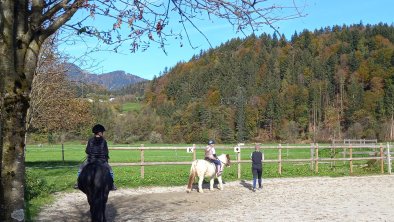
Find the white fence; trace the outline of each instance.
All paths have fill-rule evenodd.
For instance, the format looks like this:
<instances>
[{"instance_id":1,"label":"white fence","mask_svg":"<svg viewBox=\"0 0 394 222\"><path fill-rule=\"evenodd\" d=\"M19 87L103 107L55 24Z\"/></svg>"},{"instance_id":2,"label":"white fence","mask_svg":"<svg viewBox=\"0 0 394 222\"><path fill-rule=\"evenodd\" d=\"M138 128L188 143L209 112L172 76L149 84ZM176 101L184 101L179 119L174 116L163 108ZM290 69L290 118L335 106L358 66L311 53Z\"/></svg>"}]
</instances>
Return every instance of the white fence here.
<instances>
[{"instance_id":1,"label":"white fence","mask_svg":"<svg viewBox=\"0 0 394 222\"><path fill-rule=\"evenodd\" d=\"M319 172L319 163L333 162L340 161L349 162L349 170L350 174L353 174L353 161L364 160L374 160L380 162L380 170L383 175L384 171L384 164L386 161L387 167L387 173L391 174L392 168L391 164L394 152L392 152L393 148L391 144L387 143L386 145L380 144L366 144L361 143L356 145L351 144L333 145L327 145L319 146L319 144L314 144L299 146L283 146L282 144L274 145L261 145L261 150L276 149L278 154L277 159L264 159L263 163L278 163L278 173L282 175L282 167L283 163L287 163L306 162L310 163L310 169L317 173ZM142 144L141 147L110 147L110 150L140 150L140 162L124 163L111 163L111 166L141 166L141 177L144 178L145 170L145 166L164 165L190 165L192 161L196 159L196 146L194 145L187 148L185 147L146 147ZM191 161L181 162L145 162L145 152L148 152L152 150L184 150L186 149L194 154ZM293 149L310 149L310 158L305 159L283 159L283 152L284 148L288 151ZM231 162L237 164L238 178L241 178L241 163L250 163L251 159L242 159L241 156L242 150L246 148L253 149L253 146L244 146L237 150L236 155L237 156L236 160ZM319 151L323 150L328 148L336 154L336 149L342 149L342 158L335 158L335 156L330 158L319 156ZM234 147L224 147L216 146L216 149L227 149L235 151ZM366 148L370 148L376 151L356 151L354 150L364 149ZM359 154L367 154L367 157L358 157Z\"/></svg>"}]
</instances>

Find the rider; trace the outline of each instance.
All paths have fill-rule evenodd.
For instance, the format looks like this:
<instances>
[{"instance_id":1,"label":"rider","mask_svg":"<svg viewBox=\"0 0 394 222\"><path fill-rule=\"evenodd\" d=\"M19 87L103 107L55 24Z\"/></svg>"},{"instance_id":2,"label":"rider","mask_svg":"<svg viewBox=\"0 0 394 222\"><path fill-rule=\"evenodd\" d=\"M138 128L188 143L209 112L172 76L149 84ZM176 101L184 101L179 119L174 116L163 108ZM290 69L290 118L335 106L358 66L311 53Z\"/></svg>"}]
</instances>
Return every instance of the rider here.
<instances>
[{"instance_id":1,"label":"rider","mask_svg":"<svg viewBox=\"0 0 394 222\"><path fill-rule=\"evenodd\" d=\"M111 167L108 163L109 155L107 143L103 136L105 129L101 124L96 124L92 129L93 134L94 132L94 136L88 140L87 146L85 151L87 155L87 159L80 167L78 171L78 178L83 168L89 163L95 161L102 161L104 165L108 167L111 175L112 179L114 179L114 175ZM78 189L78 183L74 184L74 188ZM114 183L112 189L110 190L115 190L117 189Z\"/></svg>"},{"instance_id":2,"label":"rider","mask_svg":"<svg viewBox=\"0 0 394 222\"><path fill-rule=\"evenodd\" d=\"M205 160L207 160L214 163L216 166L217 170L216 175L219 176L220 176L222 172L222 168L221 161L217 158L216 153L214 146L215 143L214 140L209 140L208 145L205 150Z\"/></svg>"}]
</instances>

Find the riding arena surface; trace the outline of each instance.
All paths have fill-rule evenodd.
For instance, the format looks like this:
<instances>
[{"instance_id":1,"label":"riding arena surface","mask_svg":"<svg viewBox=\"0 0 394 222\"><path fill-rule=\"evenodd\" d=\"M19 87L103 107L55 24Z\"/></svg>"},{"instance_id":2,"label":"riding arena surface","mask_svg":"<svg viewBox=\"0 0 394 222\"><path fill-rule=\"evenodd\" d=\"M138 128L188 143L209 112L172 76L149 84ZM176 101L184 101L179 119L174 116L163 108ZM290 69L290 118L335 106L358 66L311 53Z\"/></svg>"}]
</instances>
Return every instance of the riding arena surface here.
<instances>
[{"instance_id":1,"label":"riding arena surface","mask_svg":"<svg viewBox=\"0 0 394 222\"><path fill-rule=\"evenodd\" d=\"M263 189L253 192L251 188L251 181L236 181L224 183L224 191L218 191L216 183L213 191L209 191L209 183L203 185L204 193L198 193L194 183L192 193L186 193L186 186L172 187L158 187L127 189L120 189L110 193L107 205L107 221L146 221L150 222L159 221L254 221L394 221L394 175L381 175L377 176L343 177L330 178L326 177L263 179ZM90 221L89 206L85 195L81 192L57 194L55 203L42 209L35 221Z\"/></svg>"}]
</instances>

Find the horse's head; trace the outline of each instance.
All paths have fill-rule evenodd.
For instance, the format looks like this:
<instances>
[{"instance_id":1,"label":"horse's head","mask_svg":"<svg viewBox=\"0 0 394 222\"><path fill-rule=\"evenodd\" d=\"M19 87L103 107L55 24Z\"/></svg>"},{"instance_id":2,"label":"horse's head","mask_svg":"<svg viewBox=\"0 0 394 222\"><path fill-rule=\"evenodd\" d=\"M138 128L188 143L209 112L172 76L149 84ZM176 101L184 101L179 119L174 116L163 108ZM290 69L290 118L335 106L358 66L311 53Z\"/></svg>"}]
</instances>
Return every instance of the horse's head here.
<instances>
[{"instance_id":1,"label":"horse's head","mask_svg":"<svg viewBox=\"0 0 394 222\"><path fill-rule=\"evenodd\" d=\"M218 158L224 165L225 163L225 166L229 167L231 163L230 160L230 155L228 154L223 154L218 157Z\"/></svg>"}]
</instances>

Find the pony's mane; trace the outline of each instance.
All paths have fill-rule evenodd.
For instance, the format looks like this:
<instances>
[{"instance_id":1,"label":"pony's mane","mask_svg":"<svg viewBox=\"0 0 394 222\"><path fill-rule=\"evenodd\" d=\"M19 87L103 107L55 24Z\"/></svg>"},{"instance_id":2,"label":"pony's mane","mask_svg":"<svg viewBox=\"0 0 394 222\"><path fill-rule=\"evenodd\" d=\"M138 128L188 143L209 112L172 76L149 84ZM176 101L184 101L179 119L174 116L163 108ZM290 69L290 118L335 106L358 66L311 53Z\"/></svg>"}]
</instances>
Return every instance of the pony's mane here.
<instances>
[{"instance_id":1,"label":"pony's mane","mask_svg":"<svg viewBox=\"0 0 394 222\"><path fill-rule=\"evenodd\" d=\"M220 154L218 157L219 159L222 158L228 163L226 164L230 164L230 155L228 154Z\"/></svg>"}]
</instances>

